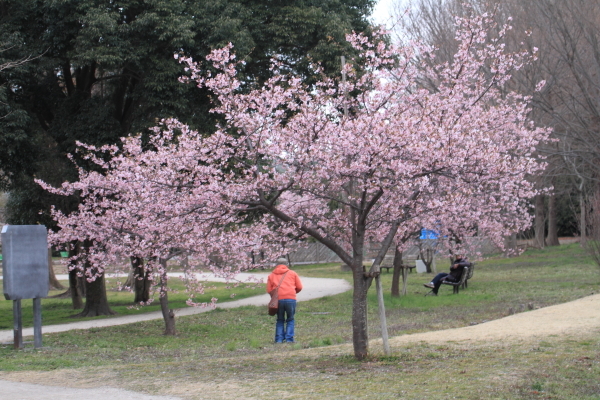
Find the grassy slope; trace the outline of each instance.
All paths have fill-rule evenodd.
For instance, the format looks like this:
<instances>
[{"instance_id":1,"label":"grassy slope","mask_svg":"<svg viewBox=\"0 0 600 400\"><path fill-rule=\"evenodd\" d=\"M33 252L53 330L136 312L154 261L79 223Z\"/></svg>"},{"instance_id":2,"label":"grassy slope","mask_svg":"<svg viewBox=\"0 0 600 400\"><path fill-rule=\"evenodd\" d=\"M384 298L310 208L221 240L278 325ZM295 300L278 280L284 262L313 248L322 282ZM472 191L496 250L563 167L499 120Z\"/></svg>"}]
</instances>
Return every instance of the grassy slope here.
<instances>
[{"instance_id":1,"label":"grassy slope","mask_svg":"<svg viewBox=\"0 0 600 400\"><path fill-rule=\"evenodd\" d=\"M462 348L450 343L446 346L415 344L393 349L392 358L375 355L367 362L358 363L350 356L332 356L324 346L321 356L308 355L295 350L351 342L350 311L351 297L348 293L301 303L297 315L297 344L283 347L272 344L273 318L266 315L264 307L245 307L233 310L222 310L178 319L178 337L162 337L162 321L153 321L117 327L45 335L43 350L14 351L8 346L0 347L0 371L48 371L67 368L70 375L83 379L101 376L120 386L151 393L171 393L188 398L264 398L268 395L302 399L348 399L363 398L392 399L449 398L480 399L546 398L551 399L600 399L600 336L572 338L552 337L538 343L491 343L487 346ZM454 296L450 287L442 287L439 297L424 297L426 290L422 285L429 278L414 274L409 275L408 295L397 299L385 297L390 335L451 328L503 317L511 307L517 311L531 303L537 307L564 302L588 295L600 289L598 270L576 244L538 251L533 250L513 259L495 258L479 262L469 288ZM350 278L350 274L341 272L338 265L320 265L295 268L303 276ZM370 336L379 337L375 294L373 289L370 298ZM384 273L384 288L389 291L391 275Z\"/></svg>"}]
</instances>

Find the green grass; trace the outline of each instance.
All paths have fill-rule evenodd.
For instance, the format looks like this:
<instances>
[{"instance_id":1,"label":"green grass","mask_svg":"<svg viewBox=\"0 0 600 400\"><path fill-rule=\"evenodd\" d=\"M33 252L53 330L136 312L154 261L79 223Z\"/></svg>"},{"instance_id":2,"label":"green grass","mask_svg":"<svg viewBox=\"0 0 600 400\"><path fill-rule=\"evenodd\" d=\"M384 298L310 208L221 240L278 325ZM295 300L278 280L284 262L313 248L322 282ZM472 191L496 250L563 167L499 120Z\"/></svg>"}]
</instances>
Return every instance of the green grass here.
<instances>
[{"instance_id":1,"label":"green grass","mask_svg":"<svg viewBox=\"0 0 600 400\"><path fill-rule=\"evenodd\" d=\"M108 381L113 385L154 394L174 394L184 398L256 398L279 397L298 399L399 399L448 399L600 399L600 337L597 333L576 339L553 336L534 343L491 343L476 346L417 343L395 348L391 357L374 354L365 362L358 362L350 355L327 352L330 346L351 342L351 292L299 303L296 319L297 343L290 346L273 345L274 319L266 314L265 307L245 307L229 310L219 309L212 312L177 319L177 336L162 336L163 322L159 320L114 327L44 335L44 348L16 351L9 345L0 346L0 376L67 369L72 377ZM492 258L479 262L468 288L453 296L451 287L443 286L438 297L424 296L427 291L422 285L432 277L409 273L408 295L397 298L389 297L392 273L383 273L388 328L391 336L465 326L506 316L511 308L515 312L526 311L529 305L541 307L577 299L600 291L600 273L588 256L576 244L527 252L516 258ZM351 273L341 271L339 263L294 267L303 276L342 278L351 280ZM380 337L374 286L369 295L369 333L371 338ZM296 351L305 348L320 348L315 355ZM438 262L438 271L447 270L447 265ZM56 312L44 309L44 319ZM186 393L186 384L197 389Z\"/></svg>"},{"instance_id":2,"label":"green grass","mask_svg":"<svg viewBox=\"0 0 600 400\"><path fill-rule=\"evenodd\" d=\"M72 309L72 303L71 299L46 298L42 299L42 307L43 325L50 325L95 319L99 319L138 314L160 310L160 306L157 293L153 296L155 300L150 305L142 306L133 304L134 294L127 291L116 291L116 279L108 278L106 283L108 301L112 310L116 312L116 316L108 316L84 318L72 318L79 311ZM212 297L219 298L219 302L223 302L240 299L264 293L264 284L240 284L235 287L231 284L212 282L207 282L205 293L195 295L194 300L199 303L210 302ZM178 279L171 278L169 282L169 306L173 309L189 307L185 303L189 297L184 284ZM13 329L13 318L12 313L13 301L1 299L0 304L0 329ZM31 299L21 300L22 306L22 319L23 327L33 327L33 305ZM60 294L65 290L52 290L48 296ZM68 282L62 281L63 286L68 287Z\"/></svg>"}]
</instances>

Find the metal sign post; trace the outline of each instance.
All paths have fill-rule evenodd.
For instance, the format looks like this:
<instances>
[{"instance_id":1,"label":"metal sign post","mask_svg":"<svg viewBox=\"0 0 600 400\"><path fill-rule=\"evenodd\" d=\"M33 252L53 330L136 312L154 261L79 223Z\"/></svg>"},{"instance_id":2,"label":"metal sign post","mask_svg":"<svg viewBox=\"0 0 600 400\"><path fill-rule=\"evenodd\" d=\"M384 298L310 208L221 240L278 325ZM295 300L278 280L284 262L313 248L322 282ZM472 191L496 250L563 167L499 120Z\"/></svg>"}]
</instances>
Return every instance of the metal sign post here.
<instances>
[{"instance_id":1,"label":"metal sign post","mask_svg":"<svg viewBox=\"0 0 600 400\"><path fill-rule=\"evenodd\" d=\"M23 348L22 331L22 319L21 300L13 300L13 317L14 339L14 348L17 349Z\"/></svg>"},{"instance_id":2,"label":"metal sign post","mask_svg":"<svg viewBox=\"0 0 600 400\"><path fill-rule=\"evenodd\" d=\"M3 285L4 295L7 300L13 300L14 338L14 349L23 349L21 299L33 299L34 327L34 344L36 348L42 347L42 329L41 298L47 297L49 289L48 253L47 238L47 232L45 227L41 225L5 225L2 230L2 251Z\"/></svg>"}]
</instances>

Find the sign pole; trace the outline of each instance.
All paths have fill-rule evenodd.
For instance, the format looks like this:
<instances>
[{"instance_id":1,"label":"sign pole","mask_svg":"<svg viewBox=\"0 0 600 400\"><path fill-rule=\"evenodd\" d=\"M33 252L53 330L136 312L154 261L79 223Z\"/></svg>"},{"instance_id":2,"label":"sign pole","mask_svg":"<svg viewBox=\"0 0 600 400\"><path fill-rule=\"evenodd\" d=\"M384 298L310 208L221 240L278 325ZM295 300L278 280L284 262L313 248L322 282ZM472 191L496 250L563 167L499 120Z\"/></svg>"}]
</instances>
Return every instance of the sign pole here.
<instances>
[{"instance_id":1,"label":"sign pole","mask_svg":"<svg viewBox=\"0 0 600 400\"><path fill-rule=\"evenodd\" d=\"M23 349L22 328L22 318L21 299L18 300L13 300L13 319L14 325L13 323L14 329L14 349Z\"/></svg>"},{"instance_id":2,"label":"sign pole","mask_svg":"<svg viewBox=\"0 0 600 400\"><path fill-rule=\"evenodd\" d=\"M381 322L382 340L384 352L385 356L390 356L391 354L388 337L388 333L386 319L382 285L380 277L380 272L376 277L376 288L379 308L380 324Z\"/></svg>"},{"instance_id":3,"label":"sign pole","mask_svg":"<svg viewBox=\"0 0 600 400\"><path fill-rule=\"evenodd\" d=\"M42 348L42 323L41 300L39 297L33 299L33 303L34 325L34 348Z\"/></svg>"}]
</instances>

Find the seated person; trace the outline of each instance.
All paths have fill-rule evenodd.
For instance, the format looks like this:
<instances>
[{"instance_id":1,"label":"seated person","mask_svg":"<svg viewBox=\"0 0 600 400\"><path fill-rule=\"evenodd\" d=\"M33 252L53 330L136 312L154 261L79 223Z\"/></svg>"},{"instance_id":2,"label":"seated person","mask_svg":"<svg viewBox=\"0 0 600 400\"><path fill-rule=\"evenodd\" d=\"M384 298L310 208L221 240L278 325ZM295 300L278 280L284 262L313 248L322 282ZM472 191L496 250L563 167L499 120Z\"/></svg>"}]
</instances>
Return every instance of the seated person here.
<instances>
[{"instance_id":1,"label":"seated person","mask_svg":"<svg viewBox=\"0 0 600 400\"><path fill-rule=\"evenodd\" d=\"M452 282L457 282L461 279L462 272L465 266L469 266L470 264L467 258L459 254L457 254L453 263L451 264L450 273L444 273L444 272L437 274L434 278L430 283L424 284L424 286L432 289L433 293L437 295L439 288L444 280Z\"/></svg>"}]
</instances>

